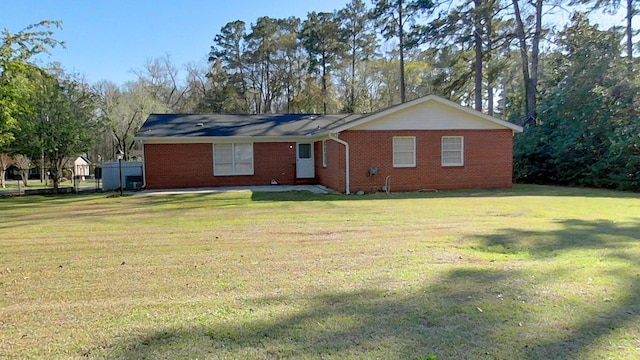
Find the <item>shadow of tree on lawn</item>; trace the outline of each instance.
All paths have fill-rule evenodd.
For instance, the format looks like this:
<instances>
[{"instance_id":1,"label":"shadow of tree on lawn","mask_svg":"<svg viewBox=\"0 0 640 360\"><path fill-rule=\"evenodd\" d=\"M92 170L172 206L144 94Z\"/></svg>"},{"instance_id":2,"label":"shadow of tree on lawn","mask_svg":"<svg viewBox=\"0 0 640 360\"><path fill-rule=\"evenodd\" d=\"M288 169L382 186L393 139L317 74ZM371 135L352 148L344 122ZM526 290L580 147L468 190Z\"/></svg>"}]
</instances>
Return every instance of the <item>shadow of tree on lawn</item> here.
<instances>
[{"instance_id":1,"label":"shadow of tree on lawn","mask_svg":"<svg viewBox=\"0 0 640 360\"><path fill-rule=\"evenodd\" d=\"M640 274L637 270L640 265L640 219L624 224L619 224L608 220L588 221L573 219L559 220L562 228L556 231L541 232L516 229L506 229L494 234L479 237L481 241L480 249L488 252L507 253L527 253L534 258L549 259L566 252L575 250L588 251L608 262L619 261L635 271L621 273L617 270L614 275L623 286L618 289L618 293L611 296L619 296L614 306L602 306L602 312L590 318L584 317L574 323L570 332L563 337L543 339L522 358L539 359L546 354L564 354L559 358L570 358L579 354L602 338L612 333L621 327L636 324L640 319ZM636 356L640 355L640 346L633 350Z\"/></svg>"},{"instance_id":2,"label":"shadow of tree on lawn","mask_svg":"<svg viewBox=\"0 0 640 360\"><path fill-rule=\"evenodd\" d=\"M616 274L625 289L618 289L619 298L613 306L603 307L601 314L591 317L586 314L571 321L571 332L545 331L544 323L537 328L534 336L526 325L534 322L540 315L530 303L537 301L532 285L545 285L531 279L531 268L527 271L498 262L489 264L462 263L435 280L416 286L404 286L385 289L374 285L360 290L314 294L289 294L284 296L243 299L241 308L231 317L211 316L191 326L169 327L156 331L135 333L117 343L90 350L82 355L89 357L108 349L108 358L134 358L138 359L177 358L377 358L422 359L433 353L439 359L556 359L579 358L593 345L619 328L636 325L640 314L640 276L636 273ZM609 258L637 268L640 264L636 255L640 233L640 226L621 226L608 221L588 222L580 220L565 220L557 231L527 232L517 229L505 229L496 234L478 237L482 250L503 253L506 248L529 252L532 256L553 258L558 252L577 250L610 250ZM531 243L530 239L544 239Z\"/></svg>"},{"instance_id":3,"label":"shadow of tree on lawn","mask_svg":"<svg viewBox=\"0 0 640 360\"><path fill-rule=\"evenodd\" d=\"M550 257L567 250L578 250L624 248L640 243L640 226L627 226L618 224L609 220L587 221L576 219L566 219L556 221L562 228L557 231L533 231L517 229L504 229L496 233L476 237L480 239L479 250L497 253L526 253L539 258ZM640 225L640 218L634 222Z\"/></svg>"},{"instance_id":4,"label":"shadow of tree on lawn","mask_svg":"<svg viewBox=\"0 0 640 360\"><path fill-rule=\"evenodd\" d=\"M468 268L453 272L437 284L407 291L372 289L349 292L319 294L302 301L303 310L283 316L275 316L270 320L252 320L253 313L264 312L264 307L290 306L302 300L294 296L288 297L248 299L245 304L248 309L243 317L233 322L213 321L209 324L177 329L173 328L133 337L113 346L110 358L133 358L140 359L169 358L386 358L421 359L431 354L437 355L439 359L454 358L492 359L494 331L503 327L518 327L517 323L497 312L493 314L479 310L489 299L494 302L495 295L486 290L505 288L517 272L482 270ZM520 303L514 300L510 306L518 307Z\"/></svg>"}]
</instances>

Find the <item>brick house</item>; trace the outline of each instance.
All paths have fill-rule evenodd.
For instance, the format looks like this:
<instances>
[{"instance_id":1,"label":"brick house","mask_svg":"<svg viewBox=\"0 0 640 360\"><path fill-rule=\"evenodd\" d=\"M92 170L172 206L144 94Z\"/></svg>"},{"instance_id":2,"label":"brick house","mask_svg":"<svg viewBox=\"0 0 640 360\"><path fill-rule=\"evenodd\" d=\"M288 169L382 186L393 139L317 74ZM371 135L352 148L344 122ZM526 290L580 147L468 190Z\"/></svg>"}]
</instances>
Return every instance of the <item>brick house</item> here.
<instances>
[{"instance_id":1,"label":"brick house","mask_svg":"<svg viewBox=\"0 0 640 360\"><path fill-rule=\"evenodd\" d=\"M135 136L144 144L144 186L149 189L186 188L280 184L320 184L343 193L379 191L385 189L396 191L414 191L426 189L504 188L512 187L513 133L522 131L521 127L481 113L436 96L431 95L369 114L310 115L306 114L215 115L151 114Z\"/></svg>"}]
</instances>

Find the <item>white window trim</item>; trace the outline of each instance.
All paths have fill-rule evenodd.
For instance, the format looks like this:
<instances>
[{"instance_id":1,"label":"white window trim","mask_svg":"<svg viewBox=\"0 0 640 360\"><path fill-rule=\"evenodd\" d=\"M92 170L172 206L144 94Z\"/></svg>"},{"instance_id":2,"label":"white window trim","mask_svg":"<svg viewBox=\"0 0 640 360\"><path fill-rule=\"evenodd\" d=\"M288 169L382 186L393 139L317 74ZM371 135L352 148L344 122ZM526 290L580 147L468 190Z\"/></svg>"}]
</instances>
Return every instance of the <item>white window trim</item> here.
<instances>
[{"instance_id":1,"label":"white window trim","mask_svg":"<svg viewBox=\"0 0 640 360\"><path fill-rule=\"evenodd\" d=\"M254 163L255 159L254 154L253 143L215 143L212 145L213 149L213 170L214 176L235 176L254 175ZM216 160L215 149L216 145L232 145L232 151L231 153L233 158L231 159L232 169L231 173L221 173L216 170ZM236 164L235 149L236 145L250 145L251 149L251 167L250 171L244 172L238 172L236 169Z\"/></svg>"},{"instance_id":2,"label":"white window trim","mask_svg":"<svg viewBox=\"0 0 640 360\"><path fill-rule=\"evenodd\" d=\"M327 166L327 154L326 140L323 140L322 143L322 165L325 169Z\"/></svg>"},{"instance_id":3,"label":"white window trim","mask_svg":"<svg viewBox=\"0 0 640 360\"><path fill-rule=\"evenodd\" d=\"M464 166L464 136L443 136L441 139L441 166L446 167ZM454 139L452 138L460 139L460 149L456 150L445 150L444 147L445 143L445 139ZM445 153L454 153L460 153L460 162L445 162Z\"/></svg>"},{"instance_id":4,"label":"white window trim","mask_svg":"<svg viewBox=\"0 0 640 360\"><path fill-rule=\"evenodd\" d=\"M401 168L416 167L416 137L414 136L394 136L393 139L393 167L396 168ZM411 164L397 164L396 161L396 145L395 140L398 139L410 139L413 141L412 162Z\"/></svg>"}]
</instances>

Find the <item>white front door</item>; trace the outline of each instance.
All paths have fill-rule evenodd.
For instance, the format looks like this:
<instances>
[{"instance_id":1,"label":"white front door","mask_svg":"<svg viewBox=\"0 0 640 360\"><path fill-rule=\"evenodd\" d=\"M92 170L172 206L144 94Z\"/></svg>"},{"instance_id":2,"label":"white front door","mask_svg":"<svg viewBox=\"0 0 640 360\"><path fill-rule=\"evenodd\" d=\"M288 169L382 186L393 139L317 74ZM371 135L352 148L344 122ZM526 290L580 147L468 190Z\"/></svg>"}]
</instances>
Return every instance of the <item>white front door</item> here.
<instances>
[{"instance_id":1,"label":"white front door","mask_svg":"<svg viewBox=\"0 0 640 360\"><path fill-rule=\"evenodd\" d=\"M314 165L314 158L313 143L296 143L296 178L314 178L315 176Z\"/></svg>"}]
</instances>

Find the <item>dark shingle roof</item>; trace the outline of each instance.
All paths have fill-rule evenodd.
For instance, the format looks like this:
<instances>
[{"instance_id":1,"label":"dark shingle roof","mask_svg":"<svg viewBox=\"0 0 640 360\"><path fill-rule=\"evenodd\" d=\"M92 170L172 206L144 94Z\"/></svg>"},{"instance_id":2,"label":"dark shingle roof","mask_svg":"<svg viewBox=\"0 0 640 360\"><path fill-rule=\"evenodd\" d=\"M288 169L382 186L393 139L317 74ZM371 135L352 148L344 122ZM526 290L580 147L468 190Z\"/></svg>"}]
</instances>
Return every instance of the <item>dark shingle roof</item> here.
<instances>
[{"instance_id":1,"label":"dark shingle roof","mask_svg":"<svg viewBox=\"0 0 640 360\"><path fill-rule=\"evenodd\" d=\"M269 137L308 136L329 130L363 116L362 114L337 114L329 115L307 114L276 114L242 115L207 114L198 115L194 114L151 114L137 133L136 137L224 137L228 136L249 137Z\"/></svg>"},{"instance_id":2,"label":"dark shingle roof","mask_svg":"<svg viewBox=\"0 0 640 360\"><path fill-rule=\"evenodd\" d=\"M461 111L493 124L512 129L517 132L522 132L522 128L518 126L460 105L434 95L430 95L367 114L336 114L330 115L308 114L271 114L249 115L235 115L213 114L209 115L165 114L151 114L136 135L137 138L208 137L247 137L280 138L310 136L321 136L331 132L337 132L357 126L365 122L374 120L392 113L430 101L436 102Z\"/></svg>"}]
</instances>

